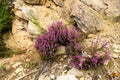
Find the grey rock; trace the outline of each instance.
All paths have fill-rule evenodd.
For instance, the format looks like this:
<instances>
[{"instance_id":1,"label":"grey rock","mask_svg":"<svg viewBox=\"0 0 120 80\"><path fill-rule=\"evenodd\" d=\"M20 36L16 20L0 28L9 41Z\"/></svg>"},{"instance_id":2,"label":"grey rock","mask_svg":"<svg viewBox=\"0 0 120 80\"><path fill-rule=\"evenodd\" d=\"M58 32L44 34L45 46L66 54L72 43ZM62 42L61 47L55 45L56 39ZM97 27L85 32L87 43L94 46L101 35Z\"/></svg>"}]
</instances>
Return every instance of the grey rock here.
<instances>
[{"instance_id":1,"label":"grey rock","mask_svg":"<svg viewBox=\"0 0 120 80\"><path fill-rule=\"evenodd\" d=\"M114 58L119 58L119 54L117 53L113 53L112 56Z\"/></svg>"},{"instance_id":2,"label":"grey rock","mask_svg":"<svg viewBox=\"0 0 120 80\"><path fill-rule=\"evenodd\" d=\"M56 5L61 7L64 6L64 0L53 0L53 1Z\"/></svg>"},{"instance_id":3,"label":"grey rock","mask_svg":"<svg viewBox=\"0 0 120 80\"><path fill-rule=\"evenodd\" d=\"M15 70L16 75L17 73L18 75L18 73L23 71L24 70L22 66L21 66L19 67Z\"/></svg>"},{"instance_id":4,"label":"grey rock","mask_svg":"<svg viewBox=\"0 0 120 80\"><path fill-rule=\"evenodd\" d=\"M69 70L67 74L73 75L77 77L79 77L83 76L83 72L75 68L71 68L73 69Z\"/></svg>"},{"instance_id":5,"label":"grey rock","mask_svg":"<svg viewBox=\"0 0 120 80\"><path fill-rule=\"evenodd\" d=\"M104 14L104 12L107 8L107 4L103 2L105 1L102 0L81 0L81 2L85 4L94 10L100 13L100 14Z\"/></svg>"},{"instance_id":6,"label":"grey rock","mask_svg":"<svg viewBox=\"0 0 120 80\"><path fill-rule=\"evenodd\" d=\"M101 14L103 14L107 16L108 17L113 18L111 17L116 17L120 15L120 0L80 0L80 1L94 10L100 13Z\"/></svg>"},{"instance_id":7,"label":"grey rock","mask_svg":"<svg viewBox=\"0 0 120 80\"><path fill-rule=\"evenodd\" d=\"M45 80L51 80L49 76L47 76L46 75Z\"/></svg>"},{"instance_id":8,"label":"grey rock","mask_svg":"<svg viewBox=\"0 0 120 80\"><path fill-rule=\"evenodd\" d=\"M55 79L55 75L50 75L50 78L54 80Z\"/></svg>"},{"instance_id":9,"label":"grey rock","mask_svg":"<svg viewBox=\"0 0 120 80\"><path fill-rule=\"evenodd\" d=\"M76 22L78 26L82 31L87 33L90 32L95 32L100 30L102 28L100 27L102 24L99 14L98 14L93 10L92 10L87 6L79 1L78 3L76 0L76 2L73 6L71 14L71 16Z\"/></svg>"},{"instance_id":10,"label":"grey rock","mask_svg":"<svg viewBox=\"0 0 120 80\"><path fill-rule=\"evenodd\" d=\"M115 17L120 16L120 0L104 0L104 4L105 2L108 6L106 10L105 11L106 16L110 18L114 18Z\"/></svg>"},{"instance_id":11,"label":"grey rock","mask_svg":"<svg viewBox=\"0 0 120 80\"><path fill-rule=\"evenodd\" d=\"M92 76L88 75L86 75L84 79L85 80L92 80Z\"/></svg>"},{"instance_id":12,"label":"grey rock","mask_svg":"<svg viewBox=\"0 0 120 80\"><path fill-rule=\"evenodd\" d=\"M35 35L40 34L39 30L38 30L36 25L30 21L28 23L28 29L31 34L37 34ZM36 20L36 22L37 22L37 21Z\"/></svg>"},{"instance_id":13,"label":"grey rock","mask_svg":"<svg viewBox=\"0 0 120 80\"><path fill-rule=\"evenodd\" d=\"M45 75L41 75L38 80L45 80Z\"/></svg>"},{"instance_id":14,"label":"grey rock","mask_svg":"<svg viewBox=\"0 0 120 80\"><path fill-rule=\"evenodd\" d=\"M11 73L6 80L13 80L11 79L17 75L15 73Z\"/></svg>"},{"instance_id":15,"label":"grey rock","mask_svg":"<svg viewBox=\"0 0 120 80\"><path fill-rule=\"evenodd\" d=\"M75 76L71 75L64 75L57 77L57 79L55 80L78 80Z\"/></svg>"},{"instance_id":16,"label":"grey rock","mask_svg":"<svg viewBox=\"0 0 120 80\"><path fill-rule=\"evenodd\" d=\"M67 52L66 51L65 46L61 46L56 50L58 51L55 53L59 54L63 54Z\"/></svg>"},{"instance_id":17,"label":"grey rock","mask_svg":"<svg viewBox=\"0 0 120 80\"><path fill-rule=\"evenodd\" d=\"M21 62L17 62L11 67L16 68L23 63L21 63Z\"/></svg>"},{"instance_id":18,"label":"grey rock","mask_svg":"<svg viewBox=\"0 0 120 80\"><path fill-rule=\"evenodd\" d=\"M25 0L23 1L29 4L34 5L45 4L47 0Z\"/></svg>"}]
</instances>

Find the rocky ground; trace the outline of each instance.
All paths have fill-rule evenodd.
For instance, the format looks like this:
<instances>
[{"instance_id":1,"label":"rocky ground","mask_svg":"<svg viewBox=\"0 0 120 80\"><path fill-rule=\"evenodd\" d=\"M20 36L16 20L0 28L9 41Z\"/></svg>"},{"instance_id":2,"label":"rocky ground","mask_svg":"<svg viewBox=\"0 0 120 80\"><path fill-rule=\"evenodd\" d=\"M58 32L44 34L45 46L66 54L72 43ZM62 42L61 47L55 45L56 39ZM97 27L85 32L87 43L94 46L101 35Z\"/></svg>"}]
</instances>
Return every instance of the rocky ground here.
<instances>
[{"instance_id":1,"label":"rocky ground","mask_svg":"<svg viewBox=\"0 0 120 80\"><path fill-rule=\"evenodd\" d=\"M14 8L13 10L15 14L15 18L13 22L12 31L12 32L9 37L6 38L7 33L6 35L5 33L3 38L6 45L6 46L12 49L16 49L20 48L21 49L17 54L13 54L12 56L5 58L0 58L0 80L120 80L120 8L119 3L120 5L120 0L90 0L92 1L86 0L75 0L77 1L71 0L32 0L34 1L28 0L15 0L14 3ZM108 47L110 51L112 58L105 63L103 67L99 67L95 69L85 70L79 70L72 67L69 64L70 59L65 55L59 57L53 62L47 62L41 61L40 55L39 55L33 47L33 42L30 38L34 39L34 37L41 33L34 27L39 26L40 26L46 30L48 29L48 25L53 22L58 21L58 20L62 20L65 24L70 26L72 22L73 23L74 23L86 33L89 33L87 37L84 41L85 48L86 47L88 47L91 42L95 37L99 37L100 41L100 43L104 41L106 41L109 43Z\"/></svg>"},{"instance_id":2,"label":"rocky ground","mask_svg":"<svg viewBox=\"0 0 120 80\"><path fill-rule=\"evenodd\" d=\"M111 53L112 59L105 63L106 64L102 67L98 67L97 69L92 69L85 71L87 70L80 70L73 68L69 65L69 59L66 55L59 57L58 58L58 59L53 62L44 62L40 60L40 57L38 53L35 52L37 51L33 51L34 49L32 48L28 50L22 51L17 55L15 55L9 58L4 58L0 59L0 65L1 63L0 72L0 79L3 80L39 80L119 80L120 78L120 45L119 38L120 40L119 28L116 24L115 26L107 31L98 33L99 34L93 35L95 34L90 34L86 40L85 38L85 43L88 44L92 41L95 36L99 36L101 41L105 41L105 40L109 42L109 46L108 46Z\"/></svg>"}]
</instances>

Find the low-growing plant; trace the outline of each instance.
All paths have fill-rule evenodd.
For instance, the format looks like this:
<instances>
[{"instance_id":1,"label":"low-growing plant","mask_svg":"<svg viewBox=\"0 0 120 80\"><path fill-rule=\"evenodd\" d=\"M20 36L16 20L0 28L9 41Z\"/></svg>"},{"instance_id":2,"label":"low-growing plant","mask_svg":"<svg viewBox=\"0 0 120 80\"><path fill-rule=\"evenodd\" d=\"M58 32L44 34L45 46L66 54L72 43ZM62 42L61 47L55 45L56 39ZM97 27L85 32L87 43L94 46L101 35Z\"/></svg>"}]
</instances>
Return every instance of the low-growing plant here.
<instances>
[{"instance_id":1,"label":"low-growing plant","mask_svg":"<svg viewBox=\"0 0 120 80\"><path fill-rule=\"evenodd\" d=\"M5 72L6 71L6 67L4 65L0 64L0 71Z\"/></svg>"},{"instance_id":2,"label":"low-growing plant","mask_svg":"<svg viewBox=\"0 0 120 80\"><path fill-rule=\"evenodd\" d=\"M69 30L68 34L68 38L69 42L66 46L66 52L69 54L73 55L77 54L81 54L81 50L82 52L81 47L82 47L80 43L83 41L83 37L82 37L80 32L75 29L75 27L73 27L73 28Z\"/></svg>"},{"instance_id":3,"label":"low-growing plant","mask_svg":"<svg viewBox=\"0 0 120 80\"><path fill-rule=\"evenodd\" d=\"M29 61L28 60L25 64L25 68L32 68L37 66L38 64L39 63L33 60Z\"/></svg>"},{"instance_id":4,"label":"low-growing plant","mask_svg":"<svg viewBox=\"0 0 120 80\"><path fill-rule=\"evenodd\" d=\"M107 46L107 44L109 43L105 42L100 46L102 47L98 47L98 43L97 45L98 41L98 39L95 39L95 40L91 42L91 46L89 48L86 56L85 57L83 52L81 56L81 54L76 54L75 56L71 56L71 64L74 68L75 67L79 69L83 69L84 67L84 69L95 68L99 66L102 66L107 60L111 58L110 52L109 51L106 46Z\"/></svg>"},{"instance_id":5,"label":"low-growing plant","mask_svg":"<svg viewBox=\"0 0 120 80\"><path fill-rule=\"evenodd\" d=\"M35 48L40 52L42 57L45 59L49 59L57 54L55 54L56 52L58 47L61 46L65 46L67 51L68 51L69 54L73 54L74 51L74 54L77 50L77 52L81 51L77 49L80 49L80 46L78 45L80 40L82 39L80 32L78 32L75 28L69 29L64 25L63 25L61 21L57 21L59 22L54 23L51 25L50 26L48 30L48 32L44 33L44 34L37 37L35 43ZM76 50L75 48L76 46ZM73 48L75 49L72 49Z\"/></svg>"},{"instance_id":6,"label":"low-growing plant","mask_svg":"<svg viewBox=\"0 0 120 80\"><path fill-rule=\"evenodd\" d=\"M69 57L71 60L70 64L74 67L79 69L83 69L84 67L84 69L95 68L104 64L106 61L107 60L111 58L109 50L107 48L107 44L109 43L105 42L100 46L98 46L98 38L96 38L96 39L92 41L90 47L85 51L87 52L82 52L86 50L83 50L83 45L81 43L83 40L83 36L82 38L81 32L76 30L75 27L73 27L70 29L69 29L64 25L63 25L61 21L57 21L59 22L54 23L49 27L48 32L46 32L36 38L35 44L35 48L40 52L40 54L44 60L52 60L55 56L56 58L56 52L58 47L63 46L65 46L66 52L69 56Z\"/></svg>"}]
</instances>

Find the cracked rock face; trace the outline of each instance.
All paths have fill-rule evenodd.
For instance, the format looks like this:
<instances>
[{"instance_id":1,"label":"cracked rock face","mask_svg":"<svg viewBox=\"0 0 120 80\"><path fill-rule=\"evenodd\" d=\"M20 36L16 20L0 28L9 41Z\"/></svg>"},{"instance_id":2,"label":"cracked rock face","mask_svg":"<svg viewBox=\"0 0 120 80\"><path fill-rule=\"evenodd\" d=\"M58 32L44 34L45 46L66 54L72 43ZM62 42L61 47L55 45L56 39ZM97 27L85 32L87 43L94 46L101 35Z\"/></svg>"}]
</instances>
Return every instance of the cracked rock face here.
<instances>
[{"instance_id":1,"label":"cracked rock face","mask_svg":"<svg viewBox=\"0 0 120 80\"><path fill-rule=\"evenodd\" d=\"M107 16L108 17L113 18L111 17L116 17L120 15L120 0L80 0L81 2L90 7L101 14L103 14Z\"/></svg>"},{"instance_id":2,"label":"cracked rock face","mask_svg":"<svg viewBox=\"0 0 120 80\"><path fill-rule=\"evenodd\" d=\"M97 13L94 12L96 11L89 9L89 7L84 4L80 2L76 2L73 6L71 14L71 18L72 16L73 18L77 23L79 28L83 30L81 31L88 33L89 32L93 32L99 30L101 25L102 25L101 19L100 18Z\"/></svg>"},{"instance_id":3,"label":"cracked rock face","mask_svg":"<svg viewBox=\"0 0 120 80\"><path fill-rule=\"evenodd\" d=\"M109 18L120 16L120 0L104 0L104 1L108 6L106 10L105 11L106 16L111 17Z\"/></svg>"},{"instance_id":4,"label":"cracked rock face","mask_svg":"<svg viewBox=\"0 0 120 80\"><path fill-rule=\"evenodd\" d=\"M105 4L103 0L81 0L81 2L85 4L95 10L102 14L103 12L104 14L104 10L107 8L107 4Z\"/></svg>"},{"instance_id":5,"label":"cracked rock face","mask_svg":"<svg viewBox=\"0 0 120 80\"><path fill-rule=\"evenodd\" d=\"M37 5L42 4L42 5L46 3L47 0L24 0L24 2L25 2L32 5Z\"/></svg>"}]
</instances>

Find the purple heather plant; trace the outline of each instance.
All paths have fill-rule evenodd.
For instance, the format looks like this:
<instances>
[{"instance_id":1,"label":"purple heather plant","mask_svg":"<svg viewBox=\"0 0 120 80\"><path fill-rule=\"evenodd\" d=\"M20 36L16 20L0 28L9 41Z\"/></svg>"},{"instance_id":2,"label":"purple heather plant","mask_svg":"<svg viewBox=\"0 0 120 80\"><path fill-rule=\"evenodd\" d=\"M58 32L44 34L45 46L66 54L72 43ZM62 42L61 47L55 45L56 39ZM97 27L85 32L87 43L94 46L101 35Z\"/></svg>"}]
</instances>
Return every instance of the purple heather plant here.
<instances>
[{"instance_id":1,"label":"purple heather plant","mask_svg":"<svg viewBox=\"0 0 120 80\"><path fill-rule=\"evenodd\" d=\"M77 54L73 56L71 56L71 66L75 67L79 69L83 69L84 67L84 69L95 68L99 66L102 66L107 60L111 58L111 56L109 50L106 49L106 47L108 43L109 42L104 42L100 48L97 48L97 41L98 43L97 39L98 41L98 37L96 40L92 41L90 48L91 49L88 49L90 54L92 55L90 56L84 56L84 58L81 54ZM101 56L100 51L104 53L104 55L102 55Z\"/></svg>"},{"instance_id":2,"label":"purple heather plant","mask_svg":"<svg viewBox=\"0 0 120 80\"><path fill-rule=\"evenodd\" d=\"M82 42L83 38L81 35L81 33L74 28L76 27L74 27L68 31L68 38L69 42L66 46L66 50L68 54L74 54L72 55L77 54L81 54L81 47L80 42Z\"/></svg>"},{"instance_id":3,"label":"purple heather plant","mask_svg":"<svg viewBox=\"0 0 120 80\"><path fill-rule=\"evenodd\" d=\"M54 23L51 25L50 26L48 30L48 32L44 33L36 38L35 44L35 48L39 51L42 57L46 59L46 58L50 58L54 56L57 49L60 45L65 46L66 48L66 52L67 50L69 54L72 53L70 54L76 53L80 53L81 47L79 46L79 42L82 38L80 32L79 32L73 27L72 29L68 29L67 27L63 25L61 21L57 21L59 22Z\"/></svg>"},{"instance_id":4,"label":"purple heather plant","mask_svg":"<svg viewBox=\"0 0 120 80\"><path fill-rule=\"evenodd\" d=\"M82 47L83 46L79 43L83 40L83 37L82 37L80 32L75 29L75 27L73 27L70 29L69 29L65 26L63 25L61 21L57 21L59 22L54 23L49 27L48 32L44 33L36 38L35 44L35 48L39 51L41 55L44 60L48 60L48 59L50 60L55 57L57 49L60 46L64 46L66 47L66 51L69 55L71 59L71 60L70 64L74 67L78 68L79 69L86 68L84 69L95 68L98 66L99 66L103 65L106 61L107 60L111 58L109 50L107 50L107 46L108 42L106 42L102 43L101 47L98 48L97 46L98 44L98 38L97 38L91 42L91 45L88 50L87 54L90 54L90 56L83 56ZM104 53L104 55L99 54L102 53Z\"/></svg>"},{"instance_id":5,"label":"purple heather plant","mask_svg":"<svg viewBox=\"0 0 120 80\"><path fill-rule=\"evenodd\" d=\"M79 69L84 69L95 68L99 66L102 66L105 62L106 61L111 58L110 57L109 55L104 55L103 57L99 55L97 56L88 57L84 57L79 54L76 55L71 57L71 63L70 61L71 66ZM109 56L109 57L108 58L108 56Z\"/></svg>"},{"instance_id":6,"label":"purple heather plant","mask_svg":"<svg viewBox=\"0 0 120 80\"><path fill-rule=\"evenodd\" d=\"M99 58L100 58L100 55L99 54L95 54L97 55L95 56L90 57L90 58L93 64L94 62L96 64L97 63Z\"/></svg>"},{"instance_id":7,"label":"purple heather plant","mask_svg":"<svg viewBox=\"0 0 120 80\"><path fill-rule=\"evenodd\" d=\"M70 63L71 65L71 66L75 67L79 69L82 69L83 65L84 60L85 62L85 57L84 57L79 54L74 55L76 56L71 56L72 59Z\"/></svg>"}]
</instances>

